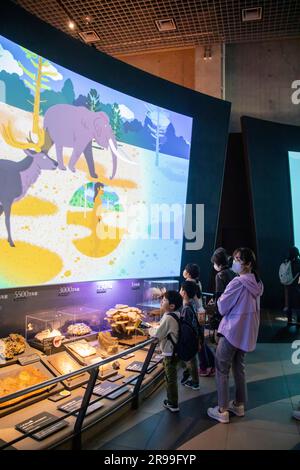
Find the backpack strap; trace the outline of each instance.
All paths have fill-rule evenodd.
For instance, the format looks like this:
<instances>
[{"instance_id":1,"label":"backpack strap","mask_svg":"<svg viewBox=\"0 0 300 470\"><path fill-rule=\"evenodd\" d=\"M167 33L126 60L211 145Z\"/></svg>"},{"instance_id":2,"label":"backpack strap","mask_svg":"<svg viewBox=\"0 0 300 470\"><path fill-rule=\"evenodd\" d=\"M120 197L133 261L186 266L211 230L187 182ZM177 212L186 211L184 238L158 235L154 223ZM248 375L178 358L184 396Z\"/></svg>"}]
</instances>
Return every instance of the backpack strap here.
<instances>
[{"instance_id":1,"label":"backpack strap","mask_svg":"<svg viewBox=\"0 0 300 470\"><path fill-rule=\"evenodd\" d=\"M171 312L169 312L168 315L175 319L177 321L179 329L179 335L180 333L180 321L178 317L175 313ZM173 357L175 353L175 348L176 344L172 338L170 333L168 333L167 338L172 344L174 348L173 353Z\"/></svg>"}]
</instances>

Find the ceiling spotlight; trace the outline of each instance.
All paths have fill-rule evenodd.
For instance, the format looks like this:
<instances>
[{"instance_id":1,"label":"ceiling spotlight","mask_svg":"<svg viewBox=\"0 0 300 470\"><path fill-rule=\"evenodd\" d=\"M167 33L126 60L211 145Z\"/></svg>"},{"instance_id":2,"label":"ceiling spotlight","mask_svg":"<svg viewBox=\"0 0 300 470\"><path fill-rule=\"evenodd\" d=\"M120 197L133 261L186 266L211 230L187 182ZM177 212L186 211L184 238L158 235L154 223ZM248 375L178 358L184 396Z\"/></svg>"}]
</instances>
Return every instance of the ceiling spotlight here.
<instances>
[{"instance_id":1,"label":"ceiling spotlight","mask_svg":"<svg viewBox=\"0 0 300 470\"><path fill-rule=\"evenodd\" d=\"M88 16L84 16L84 19L83 17L85 23L88 24L92 23L93 20L91 16L87 15Z\"/></svg>"},{"instance_id":2,"label":"ceiling spotlight","mask_svg":"<svg viewBox=\"0 0 300 470\"><path fill-rule=\"evenodd\" d=\"M70 20L68 23L68 25L69 29L74 30L75 28L75 23L74 22Z\"/></svg>"}]
</instances>

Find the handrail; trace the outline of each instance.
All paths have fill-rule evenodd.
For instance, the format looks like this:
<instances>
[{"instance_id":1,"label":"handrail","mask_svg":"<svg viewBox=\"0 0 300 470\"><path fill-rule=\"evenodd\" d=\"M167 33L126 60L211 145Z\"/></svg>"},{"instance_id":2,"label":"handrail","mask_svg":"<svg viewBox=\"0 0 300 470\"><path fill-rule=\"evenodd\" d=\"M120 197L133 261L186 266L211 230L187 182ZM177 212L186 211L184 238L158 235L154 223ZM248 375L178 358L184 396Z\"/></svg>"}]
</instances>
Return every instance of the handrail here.
<instances>
[{"instance_id":1,"label":"handrail","mask_svg":"<svg viewBox=\"0 0 300 470\"><path fill-rule=\"evenodd\" d=\"M90 401L95 383L96 382L100 366L113 361L131 352L141 349L147 345L151 345L143 365L142 371L138 377L137 383L133 390L131 399L134 403L133 408L138 406L137 396L145 374L154 351L157 342L157 338L151 338L123 351L89 366L85 366L77 371L69 373L41 383L6 396L0 400L1 403L38 389L40 389L42 384L44 389L46 385L51 385L77 375L82 372L90 372L90 377L85 392L83 396L80 408L78 408L78 412L72 433L73 437L72 449L81 449L81 435L83 422L89 405L101 400L104 397L99 397L91 402ZM34 430L35 431L28 432L0 446L0 451L26 438L30 437L38 431ZM73 411L66 414L58 418L50 423L40 427L39 430L40 431L73 415Z\"/></svg>"}]
</instances>

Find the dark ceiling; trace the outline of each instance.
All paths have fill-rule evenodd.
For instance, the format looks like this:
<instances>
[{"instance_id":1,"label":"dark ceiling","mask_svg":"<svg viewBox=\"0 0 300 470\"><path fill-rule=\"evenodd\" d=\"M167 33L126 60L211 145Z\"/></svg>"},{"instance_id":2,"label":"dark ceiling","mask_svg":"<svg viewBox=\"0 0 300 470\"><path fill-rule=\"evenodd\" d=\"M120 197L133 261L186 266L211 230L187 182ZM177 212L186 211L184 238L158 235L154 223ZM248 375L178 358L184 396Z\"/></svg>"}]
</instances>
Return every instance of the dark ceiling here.
<instances>
[{"instance_id":1,"label":"dark ceiling","mask_svg":"<svg viewBox=\"0 0 300 470\"><path fill-rule=\"evenodd\" d=\"M209 46L216 43L235 43L300 37L300 0L181 0L23 0L15 0L15 2L48 23L80 40L79 32L94 30L100 38L93 43L96 48L111 55L130 54L137 52L202 45ZM262 7L262 20L242 22L242 9ZM177 30L160 32L156 26L155 20L165 20L173 18ZM72 31L68 25L70 19L75 23L75 27Z\"/></svg>"}]
</instances>

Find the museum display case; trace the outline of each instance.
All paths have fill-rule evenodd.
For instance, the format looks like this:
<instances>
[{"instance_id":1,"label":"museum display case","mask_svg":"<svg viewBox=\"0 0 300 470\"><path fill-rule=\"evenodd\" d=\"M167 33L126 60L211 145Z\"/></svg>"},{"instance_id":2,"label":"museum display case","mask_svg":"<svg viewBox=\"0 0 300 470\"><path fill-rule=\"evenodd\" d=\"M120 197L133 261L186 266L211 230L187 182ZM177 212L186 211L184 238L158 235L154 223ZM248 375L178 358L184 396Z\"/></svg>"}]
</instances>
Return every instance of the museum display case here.
<instances>
[{"instance_id":1,"label":"museum display case","mask_svg":"<svg viewBox=\"0 0 300 470\"><path fill-rule=\"evenodd\" d=\"M75 322L75 316L69 313L60 312L56 310L47 310L26 315L25 326L25 337L27 342L33 347L47 354L51 354L55 352L59 349L61 349L63 341L67 339L68 335L68 329L69 325L73 325Z\"/></svg>"},{"instance_id":2,"label":"museum display case","mask_svg":"<svg viewBox=\"0 0 300 470\"><path fill-rule=\"evenodd\" d=\"M158 347L148 335L147 323L141 309L123 304L116 304L105 312L105 330L97 331L96 309L80 305L26 315L26 339L20 335L10 335L19 344L14 349L20 353L20 358L8 363L0 369L0 418L3 431L0 441L0 450L5 448L24 449L38 449L56 447L64 440L72 441L73 431L84 401L88 398L88 404L84 411L83 421L90 423L105 420L106 415L110 416L124 404L136 402L144 389L151 388L157 382L161 382L163 375L162 358ZM2 356L5 350L2 344ZM11 340L6 339L5 344ZM90 330L85 329L86 325Z\"/></svg>"},{"instance_id":3,"label":"museum display case","mask_svg":"<svg viewBox=\"0 0 300 470\"><path fill-rule=\"evenodd\" d=\"M161 317L160 304L162 297L165 292L169 290L179 291L179 281L172 279L148 279L143 281L143 287L142 302L137 305L142 308L146 315L148 322L153 320L154 317L158 322Z\"/></svg>"}]
</instances>

